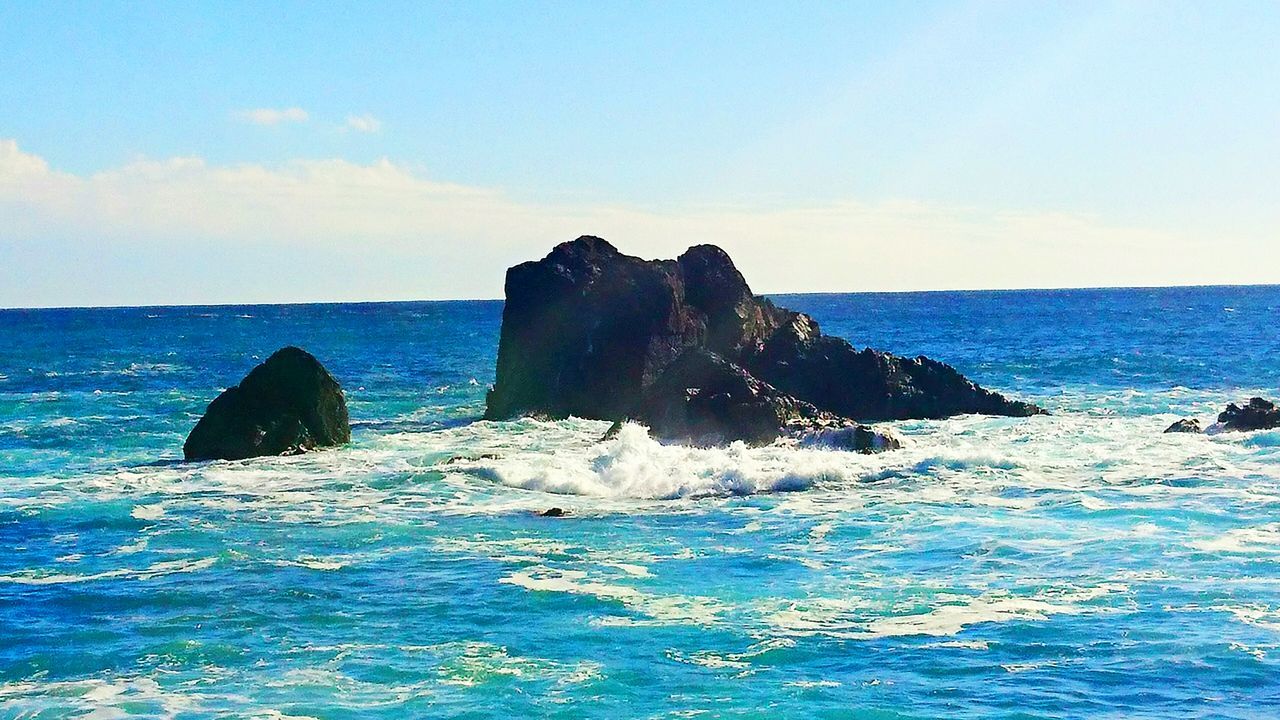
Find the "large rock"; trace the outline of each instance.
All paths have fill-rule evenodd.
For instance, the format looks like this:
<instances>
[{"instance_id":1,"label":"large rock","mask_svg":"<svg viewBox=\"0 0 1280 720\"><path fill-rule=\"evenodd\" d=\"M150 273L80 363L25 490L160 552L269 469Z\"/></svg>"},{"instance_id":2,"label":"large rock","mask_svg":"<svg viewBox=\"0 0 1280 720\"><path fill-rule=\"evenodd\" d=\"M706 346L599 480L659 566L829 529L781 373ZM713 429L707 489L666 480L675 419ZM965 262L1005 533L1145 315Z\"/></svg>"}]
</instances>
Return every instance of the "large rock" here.
<instances>
[{"instance_id":1,"label":"large rock","mask_svg":"<svg viewBox=\"0 0 1280 720\"><path fill-rule=\"evenodd\" d=\"M781 437L792 436L811 442L821 435L832 445L845 449L869 452L900 447L896 439L873 431L781 392L716 354L701 348L689 348L670 364L657 380L645 389L635 418L649 426L654 436L660 439L702 446L721 445L736 441L756 445L769 443Z\"/></svg>"},{"instance_id":2,"label":"large rock","mask_svg":"<svg viewBox=\"0 0 1280 720\"><path fill-rule=\"evenodd\" d=\"M674 261L648 262L622 254L600 238L585 237L558 246L542 261L523 263L508 270L495 386L488 397L486 418L502 419L530 413L558 417L575 416L598 419L620 419L636 410L641 392L683 348L700 342L705 330L702 319L691 312L685 302L679 267Z\"/></svg>"},{"instance_id":3,"label":"large rock","mask_svg":"<svg viewBox=\"0 0 1280 720\"><path fill-rule=\"evenodd\" d=\"M645 392L688 347L708 350L786 395L834 415L866 421L913 418L939 418L966 412L1021 416L1044 412L1036 406L1004 398L969 381L950 366L925 358L908 359L870 350L857 351L843 339L823 335L814 320L756 297L725 252L711 245L693 246L676 260L647 261L623 254L603 239L587 236L558 246L542 260L523 263L508 270L495 385L488 396L487 419L504 419L524 414L618 420L638 415Z\"/></svg>"},{"instance_id":4,"label":"large rock","mask_svg":"<svg viewBox=\"0 0 1280 720\"><path fill-rule=\"evenodd\" d=\"M292 454L321 447L340 445L350 441L350 424L344 396L339 384L312 355L296 347L284 347L256 367L236 386L227 389L211 402L205 414L190 433L182 449L187 460L227 459L232 460L260 456Z\"/></svg>"},{"instance_id":5,"label":"large rock","mask_svg":"<svg viewBox=\"0 0 1280 720\"><path fill-rule=\"evenodd\" d=\"M1271 429L1280 427L1280 413L1275 404L1262 398L1256 397L1251 399L1242 407L1233 403L1228 405L1225 411L1219 415L1218 422L1222 429L1230 431L1247 431Z\"/></svg>"}]
</instances>

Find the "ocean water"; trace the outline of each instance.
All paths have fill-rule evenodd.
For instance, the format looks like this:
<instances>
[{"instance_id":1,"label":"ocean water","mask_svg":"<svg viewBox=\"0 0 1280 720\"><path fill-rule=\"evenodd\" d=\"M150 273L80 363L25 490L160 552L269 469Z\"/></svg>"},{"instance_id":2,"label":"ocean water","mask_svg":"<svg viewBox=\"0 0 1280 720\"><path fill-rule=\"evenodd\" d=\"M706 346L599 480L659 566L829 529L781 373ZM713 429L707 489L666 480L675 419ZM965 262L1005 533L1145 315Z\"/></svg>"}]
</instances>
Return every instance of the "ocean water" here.
<instances>
[{"instance_id":1,"label":"ocean water","mask_svg":"<svg viewBox=\"0 0 1280 720\"><path fill-rule=\"evenodd\" d=\"M493 370L502 304L486 302L0 311L0 718L350 718L462 717L1251 718L1280 716L1280 432L1202 436L1161 434L1180 416L1211 418L1229 401L1280 394L1280 287L788 296L776 298L857 344L941 358L986 385L1044 404L1054 415L1027 419L973 417L889 424L907 447L876 457L788 445L704 450L658 445L637 425L604 443L600 421L477 423ZM284 343L311 349L344 384L355 427L350 447L295 457L195 464L178 463L184 436L215 394ZM562 520L534 516L553 505L572 512Z\"/></svg>"}]
</instances>

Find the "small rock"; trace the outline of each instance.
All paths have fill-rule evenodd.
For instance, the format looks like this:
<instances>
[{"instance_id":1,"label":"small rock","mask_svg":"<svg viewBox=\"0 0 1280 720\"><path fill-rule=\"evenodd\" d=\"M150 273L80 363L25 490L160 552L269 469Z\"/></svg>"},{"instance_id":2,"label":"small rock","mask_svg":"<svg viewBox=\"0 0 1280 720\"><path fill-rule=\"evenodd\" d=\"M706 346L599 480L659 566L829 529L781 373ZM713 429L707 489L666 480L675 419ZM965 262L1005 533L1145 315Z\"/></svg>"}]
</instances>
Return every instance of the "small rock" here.
<instances>
[{"instance_id":1,"label":"small rock","mask_svg":"<svg viewBox=\"0 0 1280 720\"><path fill-rule=\"evenodd\" d=\"M205 414L195 426L183 446L185 460L242 459L253 457L295 454L317 448L344 444L350 440L350 422L341 386L312 355L296 347L285 347L252 370L239 384L224 391L209 404Z\"/></svg>"},{"instance_id":2,"label":"small rock","mask_svg":"<svg viewBox=\"0 0 1280 720\"><path fill-rule=\"evenodd\" d=\"M1163 433L1201 433L1203 430L1200 422L1196 419L1181 419L1167 428Z\"/></svg>"},{"instance_id":3,"label":"small rock","mask_svg":"<svg viewBox=\"0 0 1280 720\"><path fill-rule=\"evenodd\" d=\"M500 456L495 453L480 453L476 454L460 454L452 456L440 463L446 465L451 465L460 463L475 462L483 460L496 459Z\"/></svg>"},{"instance_id":4,"label":"small rock","mask_svg":"<svg viewBox=\"0 0 1280 720\"><path fill-rule=\"evenodd\" d=\"M568 514L566 510L558 507L553 507L538 514L541 517L557 518L566 516Z\"/></svg>"}]
</instances>

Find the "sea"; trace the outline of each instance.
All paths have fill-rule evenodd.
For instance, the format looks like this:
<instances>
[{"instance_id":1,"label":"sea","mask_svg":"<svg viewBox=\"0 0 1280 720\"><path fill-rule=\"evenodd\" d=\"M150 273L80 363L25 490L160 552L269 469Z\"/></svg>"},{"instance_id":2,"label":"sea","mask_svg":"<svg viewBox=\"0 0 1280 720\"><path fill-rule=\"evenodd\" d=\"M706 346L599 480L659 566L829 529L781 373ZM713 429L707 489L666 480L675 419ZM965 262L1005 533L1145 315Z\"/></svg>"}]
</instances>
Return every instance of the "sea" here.
<instances>
[{"instance_id":1,"label":"sea","mask_svg":"<svg viewBox=\"0 0 1280 720\"><path fill-rule=\"evenodd\" d=\"M775 296L856 345L942 359L985 386L1044 405L1052 415L1020 419L978 416L886 423L905 448L874 456L792 444L704 449L659 444L637 424L602 442L608 423L590 420L481 422L494 369L502 302L433 302L0 311L0 718L982 718L1280 718L1280 433L1163 434L1180 417L1212 421L1228 402L1280 395L1280 287L1190 288ZM181 443L210 400L276 349L292 343L313 352L343 384L354 428L350 446L295 456L231 462L181 463Z\"/></svg>"}]
</instances>

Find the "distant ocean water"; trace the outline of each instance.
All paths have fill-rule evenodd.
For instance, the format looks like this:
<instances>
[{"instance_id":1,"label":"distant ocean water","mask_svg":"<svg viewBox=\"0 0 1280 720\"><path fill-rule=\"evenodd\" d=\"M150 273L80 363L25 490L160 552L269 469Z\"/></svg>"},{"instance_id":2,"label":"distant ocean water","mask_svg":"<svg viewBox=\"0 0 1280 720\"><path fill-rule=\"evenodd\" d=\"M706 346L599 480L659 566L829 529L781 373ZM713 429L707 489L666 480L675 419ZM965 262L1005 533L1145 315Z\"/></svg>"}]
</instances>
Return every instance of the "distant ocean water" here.
<instances>
[{"instance_id":1,"label":"distant ocean water","mask_svg":"<svg viewBox=\"0 0 1280 720\"><path fill-rule=\"evenodd\" d=\"M1210 419L1229 401L1280 394L1280 287L1213 288L780 296L854 344L943 359L984 385L1045 405L1053 416L1022 419L974 417L891 423L906 448L876 456L785 446L701 450L656 444L637 425L600 444L607 422L477 422L493 370L502 303L474 302L0 311L0 718L459 717L1255 718L1280 716L1280 432L1202 436L1161 434L1180 416ZM285 343L307 347L343 382L355 428L350 447L295 457L198 464L179 463L184 436L216 393ZM533 516L552 505L572 511L564 520Z\"/></svg>"}]
</instances>

